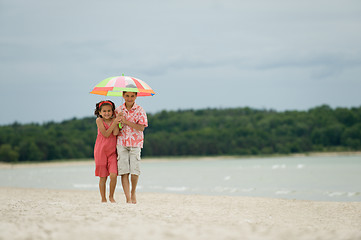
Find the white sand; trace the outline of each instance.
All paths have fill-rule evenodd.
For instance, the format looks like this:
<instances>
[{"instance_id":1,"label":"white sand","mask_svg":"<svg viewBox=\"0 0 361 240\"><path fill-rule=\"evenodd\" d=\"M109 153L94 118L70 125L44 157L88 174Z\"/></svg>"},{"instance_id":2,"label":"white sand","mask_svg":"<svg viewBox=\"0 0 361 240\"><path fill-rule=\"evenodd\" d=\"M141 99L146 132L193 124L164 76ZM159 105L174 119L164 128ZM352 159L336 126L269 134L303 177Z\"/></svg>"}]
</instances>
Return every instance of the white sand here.
<instances>
[{"instance_id":1,"label":"white sand","mask_svg":"<svg viewBox=\"0 0 361 240\"><path fill-rule=\"evenodd\" d=\"M207 240L218 239L303 239L307 240L318 239L361 239L361 202L321 202L243 197L209 196L144 193L138 193L138 204L125 204L121 191L116 193L117 203L100 203L99 193L94 191L47 190L41 189L0 188L0 239L32 239L36 240L47 239L140 239L144 240L151 239L177 239L181 240L190 239L202 239Z\"/></svg>"}]
</instances>

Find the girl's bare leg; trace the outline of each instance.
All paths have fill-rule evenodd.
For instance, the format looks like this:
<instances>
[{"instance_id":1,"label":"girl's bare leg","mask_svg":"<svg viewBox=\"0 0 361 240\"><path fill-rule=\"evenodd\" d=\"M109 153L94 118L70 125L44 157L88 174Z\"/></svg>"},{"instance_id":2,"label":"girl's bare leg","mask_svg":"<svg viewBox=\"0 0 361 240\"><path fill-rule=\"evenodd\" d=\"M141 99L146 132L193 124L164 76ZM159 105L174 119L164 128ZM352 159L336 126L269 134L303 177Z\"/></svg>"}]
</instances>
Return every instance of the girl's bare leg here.
<instances>
[{"instance_id":1,"label":"girl's bare leg","mask_svg":"<svg viewBox=\"0 0 361 240\"><path fill-rule=\"evenodd\" d=\"M117 182L117 174L113 173L110 173L110 189L109 198L110 202L114 203L116 202L114 198L114 194Z\"/></svg>"},{"instance_id":2,"label":"girl's bare leg","mask_svg":"<svg viewBox=\"0 0 361 240\"><path fill-rule=\"evenodd\" d=\"M99 187L100 193L102 200L100 201L104 202L107 202L106 195L106 185L107 177L100 177L99 183Z\"/></svg>"},{"instance_id":3,"label":"girl's bare leg","mask_svg":"<svg viewBox=\"0 0 361 240\"><path fill-rule=\"evenodd\" d=\"M133 175L132 173L131 178L131 182L132 186L131 193L131 203L135 204L137 203L136 196L136 189L139 177L138 175Z\"/></svg>"},{"instance_id":4,"label":"girl's bare leg","mask_svg":"<svg viewBox=\"0 0 361 240\"><path fill-rule=\"evenodd\" d=\"M121 178L123 190L126 198L126 202L129 203L133 203L131 202L130 191L129 174L123 174L125 175L121 175Z\"/></svg>"}]
</instances>

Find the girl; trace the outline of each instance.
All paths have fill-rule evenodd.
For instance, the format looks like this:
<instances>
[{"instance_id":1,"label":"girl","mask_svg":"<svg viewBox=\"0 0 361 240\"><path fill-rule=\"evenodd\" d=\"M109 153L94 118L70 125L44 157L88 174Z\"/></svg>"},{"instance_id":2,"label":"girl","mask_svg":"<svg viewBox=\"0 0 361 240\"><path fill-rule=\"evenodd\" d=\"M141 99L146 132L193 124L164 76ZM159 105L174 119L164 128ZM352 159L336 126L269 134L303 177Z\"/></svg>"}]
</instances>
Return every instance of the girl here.
<instances>
[{"instance_id":1,"label":"girl","mask_svg":"<svg viewBox=\"0 0 361 240\"><path fill-rule=\"evenodd\" d=\"M116 143L117 136L119 132L119 124L121 116L115 117L115 106L112 101L106 100L107 101L102 101L96 104L96 108L94 114L98 117L96 120L98 131L97 137L94 149L94 156L96 168L95 169L95 175L100 177L99 184L99 188L101 197L103 202L107 202L106 195L106 184L107 178L110 174L110 191L109 198L110 202L115 202L114 198L114 194L117 181L117 166Z\"/></svg>"}]
</instances>

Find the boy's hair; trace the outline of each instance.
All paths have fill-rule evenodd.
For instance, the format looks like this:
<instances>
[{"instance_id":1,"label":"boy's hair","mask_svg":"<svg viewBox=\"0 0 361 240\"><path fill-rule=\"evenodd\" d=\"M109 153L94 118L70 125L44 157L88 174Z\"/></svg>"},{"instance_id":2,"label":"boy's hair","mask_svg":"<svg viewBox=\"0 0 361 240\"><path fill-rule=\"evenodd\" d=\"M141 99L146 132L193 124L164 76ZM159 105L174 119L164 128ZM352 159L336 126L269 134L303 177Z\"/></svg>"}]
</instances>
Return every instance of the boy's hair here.
<instances>
[{"instance_id":1,"label":"boy's hair","mask_svg":"<svg viewBox=\"0 0 361 240\"><path fill-rule=\"evenodd\" d=\"M94 112L94 114L98 117L103 117L100 115L101 107L108 105L112 106L113 116L115 116L115 105L112 101L108 100L104 100L106 101L101 101L96 104L96 108Z\"/></svg>"},{"instance_id":2,"label":"boy's hair","mask_svg":"<svg viewBox=\"0 0 361 240\"><path fill-rule=\"evenodd\" d=\"M138 92L125 91L127 92L123 92L123 97L125 93L135 93L136 97Z\"/></svg>"}]
</instances>

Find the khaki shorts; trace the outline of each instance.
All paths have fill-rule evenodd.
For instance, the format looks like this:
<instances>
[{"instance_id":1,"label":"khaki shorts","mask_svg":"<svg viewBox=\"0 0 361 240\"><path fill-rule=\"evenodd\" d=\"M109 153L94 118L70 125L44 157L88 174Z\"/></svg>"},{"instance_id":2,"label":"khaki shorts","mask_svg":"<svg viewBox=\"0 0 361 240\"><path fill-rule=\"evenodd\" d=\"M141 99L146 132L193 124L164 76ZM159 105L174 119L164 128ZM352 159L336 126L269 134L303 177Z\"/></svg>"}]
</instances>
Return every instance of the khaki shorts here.
<instances>
[{"instance_id":1,"label":"khaki shorts","mask_svg":"<svg viewBox=\"0 0 361 240\"><path fill-rule=\"evenodd\" d=\"M140 164L141 156L140 158L141 148L137 147L126 147L119 145L117 145L117 150L118 158L117 156L118 162L118 175L131 174L136 175L140 175Z\"/></svg>"}]
</instances>

